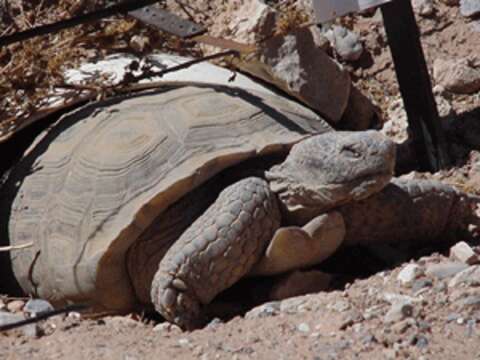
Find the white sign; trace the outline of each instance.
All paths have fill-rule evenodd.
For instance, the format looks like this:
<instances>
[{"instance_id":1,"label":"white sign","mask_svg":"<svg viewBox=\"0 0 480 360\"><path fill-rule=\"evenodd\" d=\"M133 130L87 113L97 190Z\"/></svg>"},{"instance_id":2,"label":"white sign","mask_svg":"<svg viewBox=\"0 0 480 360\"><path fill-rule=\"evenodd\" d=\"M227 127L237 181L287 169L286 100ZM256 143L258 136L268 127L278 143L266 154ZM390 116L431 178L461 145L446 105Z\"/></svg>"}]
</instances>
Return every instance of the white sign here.
<instances>
[{"instance_id":1,"label":"white sign","mask_svg":"<svg viewBox=\"0 0 480 360\"><path fill-rule=\"evenodd\" d=\"M340 16L353 12L358 12L376 6L383 4L391 0L313 0L314 9L315 9L316 18L318 22L325 22L333 19Z\"/></svg>"}]
</instances>

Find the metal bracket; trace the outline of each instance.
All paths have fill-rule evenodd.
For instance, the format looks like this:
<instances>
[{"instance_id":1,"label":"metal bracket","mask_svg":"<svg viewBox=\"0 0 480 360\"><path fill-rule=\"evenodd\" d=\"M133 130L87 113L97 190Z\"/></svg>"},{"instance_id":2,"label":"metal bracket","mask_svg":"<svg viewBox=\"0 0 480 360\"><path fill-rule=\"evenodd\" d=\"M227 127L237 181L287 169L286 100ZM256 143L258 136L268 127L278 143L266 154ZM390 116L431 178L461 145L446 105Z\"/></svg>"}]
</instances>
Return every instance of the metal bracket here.
<instances>
[{"instance_id":1,"label":"metal bracket","mask_svg":"<svg viewBox=\"0 0 480 360\"><path fill-rule=\"evenodd\" d=\"M162 10L153 6L147 6L140 9L127 13L131 16L145 23L170 34L186 39L206 32L206 28L191 21L186 20L164 10Z\"/></svg>"}]
</instances>

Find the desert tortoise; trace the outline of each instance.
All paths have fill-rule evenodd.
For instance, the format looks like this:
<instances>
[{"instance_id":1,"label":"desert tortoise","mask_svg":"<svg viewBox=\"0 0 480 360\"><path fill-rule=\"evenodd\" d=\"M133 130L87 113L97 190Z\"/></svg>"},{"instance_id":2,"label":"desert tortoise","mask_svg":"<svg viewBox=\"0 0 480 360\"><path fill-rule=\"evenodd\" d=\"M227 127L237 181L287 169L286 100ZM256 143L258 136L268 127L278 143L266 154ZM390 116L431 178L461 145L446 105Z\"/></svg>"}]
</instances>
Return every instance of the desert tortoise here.
<instances>
[{"instance_id":1,"label":"desert tortoise","mask_svg":"<svg viewBox=\"0 0 480 360\"><path fill-rule=\"evenodd\" d=\"M4 197L1 205L2 233L14 245L34 242L33 248L12 253L13 270L23 290L59 304L67 302L87 302L97 309L124 311L151 303L169 320L187 328L198 325L202 317L201 307L250 271L262 254L280 223L301 225L334 206L364 198L381 189L388 183L393 173L395 150L393 143L375 131L357 133L335 132L320 118L308 109L283 98L221 86L185 86L87 105L66 116L35 142L12 172L3 189ZM272 163L278 163L266 173L265 181L263 174Z\"/></svg>"}]
</instances>

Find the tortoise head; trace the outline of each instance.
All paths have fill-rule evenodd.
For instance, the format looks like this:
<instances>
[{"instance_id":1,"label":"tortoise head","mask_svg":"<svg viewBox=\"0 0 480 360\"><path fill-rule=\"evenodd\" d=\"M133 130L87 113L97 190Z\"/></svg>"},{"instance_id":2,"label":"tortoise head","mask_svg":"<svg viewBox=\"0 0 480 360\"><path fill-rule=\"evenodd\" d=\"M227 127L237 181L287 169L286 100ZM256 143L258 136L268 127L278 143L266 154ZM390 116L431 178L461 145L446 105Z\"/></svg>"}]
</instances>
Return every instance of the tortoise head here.
<instances>
[{"instance_id":1,"label":"tortoise head","mask_svg":"<svg viewBox=\"0 0 480 360\"><path fill-rule=\"evenodd\" d=\"M395 162L395 144L379 132L371 130L360 132L330 132L308 138L295 145L284 162L271 168L266 174L272 190L276 192L292 222L297 223L302 223L330 209L346 203L363 199L380 190L389 182L393 175Z\"/></svg>"}]
</instances>

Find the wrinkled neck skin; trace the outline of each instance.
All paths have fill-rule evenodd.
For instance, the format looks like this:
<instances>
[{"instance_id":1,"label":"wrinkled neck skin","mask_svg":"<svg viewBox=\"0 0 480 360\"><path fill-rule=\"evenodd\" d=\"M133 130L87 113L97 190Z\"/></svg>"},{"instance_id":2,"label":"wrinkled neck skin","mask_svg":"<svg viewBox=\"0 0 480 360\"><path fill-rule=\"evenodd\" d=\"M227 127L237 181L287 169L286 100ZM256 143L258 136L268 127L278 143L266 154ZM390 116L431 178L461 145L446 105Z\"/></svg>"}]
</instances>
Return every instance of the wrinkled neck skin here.
<instances>
[{"instance_id":1,"label":"wrinkled neck skin","mask_svg":"<svg viewBox=\"0 0 480 360\"><path fill-rule=\"evenodd\" d=\"M392 141L375 131L363 132L334 132L315 136L305 140L294 146L284 162L271 168L265 175L270 184L271 190L275 192L280 200L283 214L286 222L293 225L303 225L315 217L327 211L348 203L364 199L382 190L390 181L393 175L395 163L395 145Z\"/></svg>"}]
</instances>

